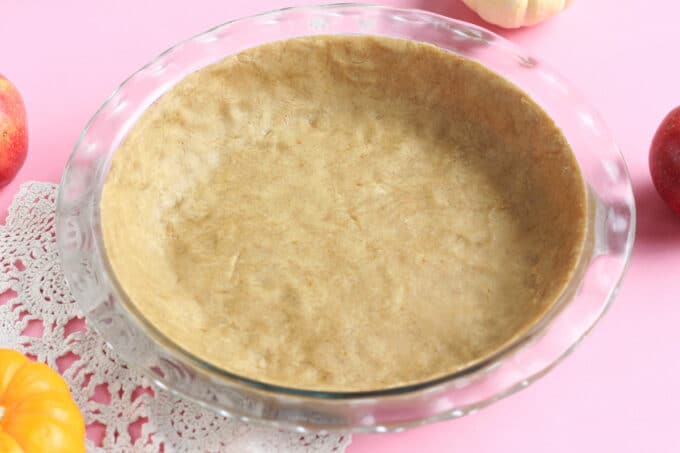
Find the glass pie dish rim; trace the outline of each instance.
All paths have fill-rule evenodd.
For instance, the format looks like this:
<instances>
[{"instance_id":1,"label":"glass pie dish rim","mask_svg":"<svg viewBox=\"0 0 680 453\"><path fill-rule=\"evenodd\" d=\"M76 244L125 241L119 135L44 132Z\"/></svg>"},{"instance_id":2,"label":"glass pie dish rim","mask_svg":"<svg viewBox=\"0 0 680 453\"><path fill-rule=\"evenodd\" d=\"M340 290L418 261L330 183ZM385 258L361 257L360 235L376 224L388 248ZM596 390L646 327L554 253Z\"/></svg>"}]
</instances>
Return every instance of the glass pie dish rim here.
<instances>
[{"instance_id":1,"label":"glass pie dish rim","mask_svg":"<svg viewBox=\"0 0 680 453\"><path fill-rule=\"evenodd\" d=\"M323 391L289 387L264 382L224 370L196 356L175 343L144 317L126 295L110 265L104 246L99 219L99 204L101 192L101 186L94 195L94 228L98 229L95 239L100 259L114 291L130 316L128 321L135 323L159 346L185 364L213 377L227 380L229 383L272 394L297 398L349 401L406 395L419 392L455 381L460 378L470 377L491 367L500 360L520 350L536 336L542 334L570 301L574 294L568 294L566 288L560 297L542 317L525 330L521 336L516 336L493 353L467 367L444 376L407 385L367 391ZM226 22L178 43L158 55L122 82L95 113L82 132L68 161L58 196L57 205L62 203L62 192L76 153L80 150L92 124L132 78L154 65L165 56L180 46L209 35L232 24L293 11L306 11L310 12L343 8L380 10L384 12L405 13L417 12L491 36L502 45L518 51L521 49L498 35L484 28L429 12L407 8L350 3L315 6L287 7ZM612 303L630 262L635 232L635 208L634 202L630 207L631 221L625 252L623 269L594 321L566 351L538 372L526 377L523 382L533 382L563 360L597 323ZM495 398L480 403L476 407L482 407L496 400L511 394L526 386L518 384L498 393ZM173 392L202 404L211 405L166 384L155 375L150 378ZM578 284L578 272L574 271L567 285ZM623 165L628 186L631 180L619 150L619 157ZM579 263L587 267L588 263L581 263L585 255L581 253ZM124 356L125 360L134 364L130 357ZM92 324L99 331L96 319ZM104 175L100 174L96 177L101 180ZM59 243L59 228L56 236ZM139 367L148 375L148 370ZM320 35L336 33L316 33ZM104 337L110 345L109 338Z\"/></svg>"}]
</instances>

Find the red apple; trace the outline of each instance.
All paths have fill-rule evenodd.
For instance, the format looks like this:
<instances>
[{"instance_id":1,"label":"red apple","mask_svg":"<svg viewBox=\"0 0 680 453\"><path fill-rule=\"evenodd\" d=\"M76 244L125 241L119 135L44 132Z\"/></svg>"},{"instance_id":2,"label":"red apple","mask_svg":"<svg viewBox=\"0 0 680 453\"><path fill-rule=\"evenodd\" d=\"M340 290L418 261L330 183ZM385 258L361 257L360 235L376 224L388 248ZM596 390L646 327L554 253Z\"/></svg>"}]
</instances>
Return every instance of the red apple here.
<instances>
[{"instance_id":1,"label":"red apple","mask_svg":"<svg viewBox=\"0 0 680 453\"><path fill-rule=\"evenodd\" d=\"M28 138L26 114L24 104L21 97L13 84L0 74L0 187L6 186L15 176L25 161L28 147Z\"/></svg>"},{"instance_id":2,"label":"red apple","mask_svg":"<svg viewBox=\"0 0 680 453\"><path fill-rule=\"evenodd\" d=\"M680 215L680 106L669 113L658 128L651 145L649 157L650 172L657 191L661 197L671 208L674 212Z\"/></svg>"}]
</instances>

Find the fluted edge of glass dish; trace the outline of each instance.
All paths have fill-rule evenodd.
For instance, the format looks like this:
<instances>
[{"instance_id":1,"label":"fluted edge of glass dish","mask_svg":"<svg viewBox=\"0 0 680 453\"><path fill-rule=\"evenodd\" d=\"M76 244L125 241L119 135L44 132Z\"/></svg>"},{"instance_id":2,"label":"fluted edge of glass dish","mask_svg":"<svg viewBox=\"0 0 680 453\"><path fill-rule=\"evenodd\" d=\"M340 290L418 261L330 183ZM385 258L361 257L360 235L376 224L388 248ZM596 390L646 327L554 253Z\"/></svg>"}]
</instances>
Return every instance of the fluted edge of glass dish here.
<instances>
[{"instance_id":1,"label":"fluted edge of glass dish","mask_svg":"<svg viewBox=\"0 0 680 453\"><path fill-rule=\"evenodd\" d=\"M624 161L612 137L599 115L570 84L539 60L508 41L483 28L421 10L354 4L287 8L228 22L184 41L162 53L122 83L88 122L73 150L60 185L57 206L57 242L67 283L89 322L127 363L144 371L156 385L223 415L260 422L300 431L386 432L470 414L529 385L559 363L590 331L614 299L631 254L635 227L635 206L630 178ZM126 297L109 266L103 245L99 217L99 200L112 155L144 110L185 76L228 55L263 43L303 36L332 34L378 35L426 42L479 62L523 89L556 121L572 147L588 187L587 239L575 275L554 307L532 330L497 354L469 368L437 380L409 386L369 392L322 392L274 386L221 370L181 349L144 319Z\"/></svg>"}]
</instances>

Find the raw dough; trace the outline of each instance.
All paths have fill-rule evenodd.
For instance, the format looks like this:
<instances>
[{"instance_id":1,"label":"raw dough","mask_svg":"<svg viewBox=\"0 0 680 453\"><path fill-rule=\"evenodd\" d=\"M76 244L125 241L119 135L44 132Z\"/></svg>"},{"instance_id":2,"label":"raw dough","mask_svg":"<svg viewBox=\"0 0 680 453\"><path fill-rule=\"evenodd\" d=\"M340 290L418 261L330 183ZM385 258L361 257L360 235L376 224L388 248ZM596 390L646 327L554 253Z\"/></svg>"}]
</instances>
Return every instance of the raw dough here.
<instances>
[{"instance_id":1,"label":"raw dough","mask_svg":"<svg viewBox=\"0 0 680 453\"><path fill-rule=\"evenodd\" d=\"M265 382L290 387L331 391L376 390L416 383L461 370L499 350L535 324L555 302L573 273L584 241L586 201L584 183L571 149L554 123L523 91L480 65L426 44L388 38L323 36L277 42L244 51L186 77L145 112L114 155L101 200L101 223L109 261L129 300L149 322L184 349L222 369Z\"/></svg>"}]
</instances>

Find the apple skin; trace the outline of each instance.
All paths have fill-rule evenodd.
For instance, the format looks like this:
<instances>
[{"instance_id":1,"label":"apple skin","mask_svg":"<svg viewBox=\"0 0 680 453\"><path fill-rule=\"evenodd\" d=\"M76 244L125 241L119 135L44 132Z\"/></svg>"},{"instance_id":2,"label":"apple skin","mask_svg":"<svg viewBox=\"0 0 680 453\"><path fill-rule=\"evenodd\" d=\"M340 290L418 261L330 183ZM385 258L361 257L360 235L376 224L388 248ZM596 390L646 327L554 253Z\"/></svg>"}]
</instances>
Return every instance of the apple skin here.
<instances>
[{"instance_id":1,"label":"apple skin","mask_svg":"<svg viewBox=\"0 0 680 453\"><path fill-rule=\"evenodd\" d=\"M668 114L662 122L657 130L650 147L649 162L651 176L657 191L662 198L676 214L680 215L680 107L677 107Z\"/></svg>"},{"instance_id":2,"label":"apple skin","mask_svg":"<svg viewBox=\"0 0 680 453\"><path fill-rule=\"evenodd\" d=\"M22 166L26 158L28 147L28 137L26 113L23 101L15 86L0 74L0 188L8 184L16 175Z\"/></svg>"}]
</instances>

